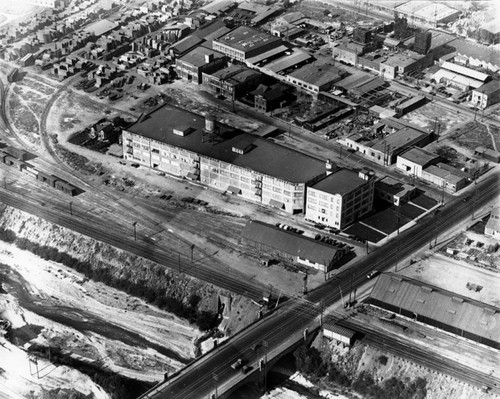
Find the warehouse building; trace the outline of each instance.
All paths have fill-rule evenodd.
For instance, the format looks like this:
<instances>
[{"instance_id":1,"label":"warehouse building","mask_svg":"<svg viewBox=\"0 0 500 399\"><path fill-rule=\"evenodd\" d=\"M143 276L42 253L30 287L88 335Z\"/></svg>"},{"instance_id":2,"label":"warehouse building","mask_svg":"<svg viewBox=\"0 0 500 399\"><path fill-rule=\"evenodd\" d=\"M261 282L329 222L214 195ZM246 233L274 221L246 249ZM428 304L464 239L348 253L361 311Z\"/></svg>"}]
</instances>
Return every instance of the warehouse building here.
<instances>
[{"instance_id":1,"label":"warehouse building","mask_svg":"<svg viewBox=\"0 0 500 399\"><path fill-rule=\"evenodd\" d=\"M289 213L298 213L304 210L306 186L311 184L325 176L326 170L325 162L272 142L216 122L212 117L204 117L170 105L165 105L140 118L122 133L122 141L124 158L161 172L188 179L239 197L251 201L280 209Z\"/></svg>"},{"instance_id":2,"label":"warehouse building","mask_svg":"<svg viewBox=\"0 0 500 399\"><path fill-rule=\"evenodd\" d=\"M274 259L279 259L300 264L317 269L326 273L337 267L338 263L348 251L345 247L336 246L324 243L262 222L253 220L247 223L241 234L243 241L258 250L260 255Z\"/></svg>"},{"instance_id":3,"label":"warehouse building","mask_svg":"<svg viewBox=\"0 0 500 399\"><path fill-rule=\"evenodd\" d=\"M500 350L500 336L497 329L500 324L500 308L495 307L422 282L392 273L384 273L379 276L367 302L392 312L441 329L468 339Z\"/></svg>"},{"instance_id":4,"label":"warehouse building","mask_svg":"<svg viewBox=\"0 0 500 399\"><path fill-rule=\"evenodd\" d=\"M473 90L472 93L471 103L482 109L484 109L491 105L495 104L500 102L500 81L496 80L493 80Z\"/></svg>"},{"instance_id":5,"label":"warehouse building","mask_svg":"<svg viewBox=\"0 0 500 399\"><path fill-rule=\"evenodd\" d=\"M240 26L223 36L217 39L214 39L212 44L213 49L222 53L233 59L244 62L247 59L258 55L274 48L279 47L282 43L282 39L256 29L245 26Z\"/></svg>"},{"instance_id":6,"label":"warehouse building","mask_svg":"<svg viewBox=\"0 0 500 399\"><path fill-rule=\"evenodd\" d=\"M176 60L176 68L178 73L181 78L190 82L201 84L202 82L202 73L212 73L226 66L227 62L227 58L223 54L203 46L200 46L195 48L180 58Z\"/></svg>"},{"instance_id":7,"label":"warehouse building","mask_svg":"<svg viewBox=\"0 0 500 399\"><path fill-rule=\"evenodd\" d=\"M378 164L385 166L389 166L393 164L397 161L397 156L413 146L423 147L432 141L432 133L424 131L413 125L406 125L393 118L386 118L372 127L372 134L368 136L362 135L356 133L338 140L338 142L360 153L360 155Z\"/></svg>"},{"instance_id":8,"label":"warehouse building","mask_svg":"<svg viewBox=\"0 0 500 399\"><path fill-rule=\"evenodd\" d=\"M358 172L346 169L340 169L336 171L328 172L326 177L307 187L305 219L313 222L320 223L333 228L342 229L358 220L358 219L371 211L373 207L375 176L371 170L362 170Z\"/></svg>"},{"instance_id":9,"label":"warehouse building","mask_svg":"<svg viewBox=\"0 0 500 399\"><path fill-rule=\"evenodd\" d=\"M489 75L464 66L447 61L446 61L441 65L441 69L436 72L432 77L435 82L440 83L459 88L459 89L466 90L470 88L477 89L483 85L491 79Z\"/></svg>"},{"instance_id":10,"label":"warehouse building","mask_svg":"<svg viewBox=\"0 0 500 399\"><path fill-rule=\"evenodd\" d=\"M244 66L234 64L222 69L211 73L205 72L202 73L203 79L203 85L208 88L209 91L217 95L222 95L233 100L255 89L262 80L263 76L260 72L252 70Z\"/></svg>"},{"instance_id":11,"label":"warehouse building","mask_svg":"<svg viewBox=\"0 0 500 399\"><path fill-rule=\"evenodd\" d=\"M328 64L312 63L294 71L287 76L287 80L295 86L316 94L320 91L326 91L330 90L333 84L341 80L341 79L348 73L332 65Z\"/></svg>"},{"instance_id":12,"label":"warehouse building","mask_svg":"<svg viewBox=\"0 0 500 399\"><path fill-rule=\"evenodd\" d=\"M396 168L400 170L406 174L414 177L421 178L424 168L436 163L439 161L440 157L436 154L422 148L415 147L417 148L412 148L406 151L402 154L397 156Z\"/></svg>"},{"instance_id":13,"label":"warehouse building","mask_svg":"<svg viewBox=\"0 0 500 399\"><path fill-rule=\"evenodd\" d=\"M425 168L422 172L422 179L431 183L439 187L444 188L447 192L454 193L458 191L467 185L470 178L470 175L458 169L443 163L438 163L435 165L431 165Z\"/></svg>"}]
</instances>

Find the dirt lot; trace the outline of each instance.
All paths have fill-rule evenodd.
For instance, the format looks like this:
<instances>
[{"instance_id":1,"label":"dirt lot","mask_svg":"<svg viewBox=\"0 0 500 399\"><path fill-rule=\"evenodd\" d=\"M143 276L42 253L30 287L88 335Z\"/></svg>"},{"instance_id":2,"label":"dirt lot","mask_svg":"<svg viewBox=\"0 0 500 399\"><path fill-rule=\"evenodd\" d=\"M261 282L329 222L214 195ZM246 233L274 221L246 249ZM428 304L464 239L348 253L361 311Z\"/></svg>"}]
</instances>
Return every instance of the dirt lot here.
<instances>
[{"instance_id":1,"label":"dirt lot","mask_svg":"<svg viewBox=\"0 0 500 399\"><path fill-rule=\"evenodd\" d=\"M475 121L471 121L451 131L449 137L455 139L459 145L473 151L476 147L481 146L494 150L500 148L500 132L498 128L492 125L477 120Z\"/></svg>"},{"instance_id":2,"label":"dirt lot","mask_svg":"<svg viewBox=\"0 0 500 399\"><path fill-rule=\"evenodd\" d=\"M440 135L441 135L458 125L466 121L469 118L462 114L458 114L438 105L437 103L430 102L403 116L402 119L421 127L424 128L438 131L438 124L440 125L439 129Z\"/></svg>"}]
</instances>

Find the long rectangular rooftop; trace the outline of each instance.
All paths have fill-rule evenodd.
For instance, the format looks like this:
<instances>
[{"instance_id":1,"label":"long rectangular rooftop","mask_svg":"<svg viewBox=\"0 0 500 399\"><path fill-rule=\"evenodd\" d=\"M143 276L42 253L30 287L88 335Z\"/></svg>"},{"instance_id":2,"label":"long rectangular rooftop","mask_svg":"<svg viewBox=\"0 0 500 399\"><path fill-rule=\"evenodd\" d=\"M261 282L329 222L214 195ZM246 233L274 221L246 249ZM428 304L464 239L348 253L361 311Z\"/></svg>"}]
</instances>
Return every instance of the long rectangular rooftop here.
<instances>
[{"instance_id":1,"label":"long rectangular rooftop","mask_svg":"<svg viewBox=\"0 0 500 399\"><path fill-rule=\"evenodd\" d=\"M205 125L205 117L171 105L167 104L145 116L128 128L128 132L152 139L162 143L181 148L239 166L251 169L257 172L295 183L304 183L318 176L325 171L325 162L302 153L220 123L216 123L221 140L202 140L203 132ZM237 147L241 140L252 144L252 148L242 155L232 151L232 147ZM174 128L187 127L191 128L191 132L185 136L180 136L173 133Z\"/></svg>"}]
</instances>

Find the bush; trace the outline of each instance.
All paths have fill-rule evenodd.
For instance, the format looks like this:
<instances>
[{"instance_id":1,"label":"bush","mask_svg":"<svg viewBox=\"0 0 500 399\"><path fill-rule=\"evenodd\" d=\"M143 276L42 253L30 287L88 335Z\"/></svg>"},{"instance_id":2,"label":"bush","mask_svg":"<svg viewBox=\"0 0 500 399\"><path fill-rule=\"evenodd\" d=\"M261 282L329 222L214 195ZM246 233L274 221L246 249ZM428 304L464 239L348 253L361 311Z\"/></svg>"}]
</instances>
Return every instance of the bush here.
<instances>
[{"instance_id":1,"label":"bush","mask_svg":"<svg viewBox=\"0 0 500 399\"><path fill-rule=\"evenodd\" d=\"M324 363L320 353L316 348L312 347L308 348L303 345L298 348L293 353L297 370L304 374L318 378L325 376L327 369L327 365Z\"/></svg>"},{"instance_id":2,"label":"bush","mask_svg":"<svg viewBox=\"0 0 500 399\"><path fill-rule=\"evenodd\" d=\"M17 236L16 236L15 232L9 229L0 229L0 240L8 243L12 243L16 240Z\"/></svg>"},{"instance_id":3,"label":"bush","mask_svg":"<svg viewBox=\"0 0 500 399\"><path fill-rule=\"evenodd\" d=\"M56 347L50 347L51 362L56 365L63 365L74 368L87 375L97 384L103 388L113 399L135 399L153 386L153 384L124 377L109 371L105 370L94 364L89 364L81 360L73 358L66 354ZM45 359L49 359L49 347L43 346L39 344L33 344L28 349L29 353Z\"/></svg>"},{"instance_id":4,"label":"bush","mask_svg":"<svg viewBox=\"0 0 500 399\"><path fill-rule=\"evenodd\" d=\"M382 355L377 358L379 359L377 359L380 364L384 366L387 365L388 360L387 356L383 355Z\"/></svg>"},{"instance_id":5,"label":"bush","mask_svg":"<svg viewBox=\"0 0 500 399\"><path fill-rule=\"evenodd\" d=\"M218 323L218 315L212 312L206 311L202 311L197 313L196 319L196 323L198 327L201 331L205 331L210 330L216 327Z\"/></svg>"}]
</instances>

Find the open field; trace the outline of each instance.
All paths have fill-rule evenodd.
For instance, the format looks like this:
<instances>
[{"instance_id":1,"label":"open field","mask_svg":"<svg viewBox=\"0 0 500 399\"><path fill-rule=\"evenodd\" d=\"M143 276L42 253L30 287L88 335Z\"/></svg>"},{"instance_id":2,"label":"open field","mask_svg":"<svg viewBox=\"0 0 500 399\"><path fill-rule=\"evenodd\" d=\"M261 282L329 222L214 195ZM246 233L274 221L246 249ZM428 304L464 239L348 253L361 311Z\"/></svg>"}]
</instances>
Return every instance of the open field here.
<instances>
[{"instance_id":1,"label":"open field","mask_svg":"<svg viewBox=\"0 0 500 399\"><path fill-rule=\"evenodd\" d=\"M453 112L433 102L430 102L403 116L402 119L421 127L431 130L439 131L441 135L456 126L464 122L468 119L465 115Z\"/></svg>"}]
</instances>

